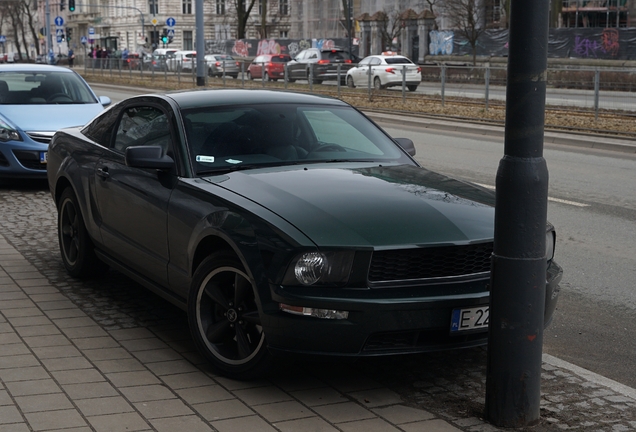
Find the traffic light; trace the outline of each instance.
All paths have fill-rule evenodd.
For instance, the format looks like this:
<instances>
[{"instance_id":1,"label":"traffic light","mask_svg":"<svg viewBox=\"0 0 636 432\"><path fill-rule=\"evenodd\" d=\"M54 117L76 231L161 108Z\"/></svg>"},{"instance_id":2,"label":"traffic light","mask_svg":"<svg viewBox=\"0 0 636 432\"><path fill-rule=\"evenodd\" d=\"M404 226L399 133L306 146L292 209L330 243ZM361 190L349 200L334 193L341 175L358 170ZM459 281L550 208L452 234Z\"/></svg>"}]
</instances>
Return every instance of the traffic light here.
<instances>
[{"instance_id":1,"label":"traffic light","mask_svg":"<svg viewBox=\"0 0 636 432\"><path fill-rule=\"evenodd\" d=\"M163 30L163 32L161 38L161 40L163 44L168 44L169 42L168 31L165 27Z\"/></svg>"},{"instance_id":2,"label":"traffic light","mask_svg":"<svg viewBox=\"0 0 636 432\"><path fill-rule=\"evenodd\" d=\"M72 38L72 30L71 28L67 28L66 32L67 42L70 42Z\"/></svg>"},{"instance_id":3,"label":"traffic light","mask_svg":"<svg viewBox=\"0 0 636 432\"><path fill-rule=\"evenodd\" d=\"M59 7L60 11L64 11L65 7L65 0L60 0Z\"/></svg>"},{"instance_id":4,"label":"traffic light","mask_svg":"<svg viewBox=\"0 0 636 432\"><path fill-rule=\"evenodd\" d=\"M68 8L70 12L74 12L75 10L75 0L68 0Z\"/></svg>"}]
</instances>

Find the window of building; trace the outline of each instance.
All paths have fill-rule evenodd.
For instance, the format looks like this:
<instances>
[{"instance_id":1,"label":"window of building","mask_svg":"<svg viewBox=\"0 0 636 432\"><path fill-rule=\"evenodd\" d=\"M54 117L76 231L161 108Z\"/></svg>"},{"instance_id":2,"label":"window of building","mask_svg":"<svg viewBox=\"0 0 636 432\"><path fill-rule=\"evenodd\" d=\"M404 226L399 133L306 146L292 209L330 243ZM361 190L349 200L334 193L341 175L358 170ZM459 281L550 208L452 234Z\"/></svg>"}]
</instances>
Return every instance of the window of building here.
<instances>
[{"instance_id":1,"label":"window of building","mask_svg":"<svg viewBox=\"0 0 636 432\"><path fill-rule=\"evenodd\" d=\"M155 15L159 13L158 4L158 0L148 0L149 8L149 12L151 15Z\"/></svg>"},{"instance_id":2,"label":"window of building","mask_svg":"<svg viewBox=\"0 0 636 432\"><path fill-rule=\"evenodd\" d=\"M191 31L183 31L183 49L186 50L193 50L193 32Z\"/></svg>"},{"instance_id":3,"label":"window of building","mask_svg":"<svg viewBox=\"0 0 636 432\"><path fill-rule=\"evenodd\" d=\"M284 38L288 38L288 31L286 30L281 30L279 33L279 38L286 39Z\"/></svg>"},{"instance_id":4,"label":"window of building","mask_svg":"<svg viewBox=\"0 0 636 432\"><path fill-rule=\"evenodd\" d=\"M224 15L226 11L225 6L225 0L216 0L216 14L219 15Z\"/></svg>"},{"instance_id":5,"label":"window of building","mask_svg":"<svg viewBox=\"0 0 636 432\"><path fill-rule=\"evenodd\" d=\"M289 0L279 0L279 13L282 15L288 15L289 13Z\"/></svg>"},{"instance_id":6,"label":"window of building","mask_svg":"<svg viewBox=\"0 0 636 432\"><path fill-rule=\"evenodd\" d=\"M182 0L182 13L185 14L192 14L192 0Z\"/></svg>"},{"instance_id":7,"label":"window of building","mask_svg":"<svg viewBox=\"0 0 636 432\"><path fill-rule=\"evenodd\" d=\"M263 0L259 0L258 3L258 14L260 17L263 13Z\"/></svg>"}]
</instances>

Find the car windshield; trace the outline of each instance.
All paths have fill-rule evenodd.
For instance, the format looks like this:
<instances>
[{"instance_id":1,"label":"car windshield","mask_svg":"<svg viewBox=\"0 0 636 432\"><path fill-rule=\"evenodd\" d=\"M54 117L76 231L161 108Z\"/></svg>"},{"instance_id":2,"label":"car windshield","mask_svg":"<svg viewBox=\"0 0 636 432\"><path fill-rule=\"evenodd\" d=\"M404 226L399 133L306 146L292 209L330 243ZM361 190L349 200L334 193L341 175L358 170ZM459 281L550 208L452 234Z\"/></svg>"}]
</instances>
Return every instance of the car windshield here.
<instances>
[{"instance_id":1,"label":"car windshield","mask_svg":"<svg viewBox=\"0 0 636 432\"><path fill-rule=\"evenodd\" d=\"M76 74L50 71L9 71L0 73L0 104L10 105L53 104L93 104L98 102L84 81L79 78Z\"/></svg>"},{"instance_id":2,"label":"car windshield","mask_svg":"<svg viewBox=\"0 0 636 432\"><path fill-rule=\"evenodd\" d=\"M201 108L184 110L183 115L187 138L196 171L200 174L269 166L330 162L354 162L359 161L385 163L413 163L410 159L393 141L371 122L353 108L323 105L268 104L264 105Z\"/></svg>"}]
</instances>

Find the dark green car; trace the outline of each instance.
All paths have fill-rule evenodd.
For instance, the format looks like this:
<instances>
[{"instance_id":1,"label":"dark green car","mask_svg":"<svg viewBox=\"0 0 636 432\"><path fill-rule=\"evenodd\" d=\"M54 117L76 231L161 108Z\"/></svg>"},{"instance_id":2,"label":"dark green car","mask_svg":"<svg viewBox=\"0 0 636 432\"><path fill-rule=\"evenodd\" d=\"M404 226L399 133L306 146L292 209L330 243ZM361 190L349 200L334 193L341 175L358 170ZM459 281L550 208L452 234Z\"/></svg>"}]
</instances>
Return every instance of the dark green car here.
<instances>
[{"instance_id":1,"label":"dark green car","mask_svg":"<svg viewBox=\"0 0 636 432\"><path fill-rule=\"evenodd\" d=\"M67 271L75 277L95 276L111 265L187 311L195 343L219 371L231 377L250 378L261 375L279 354L351 357L413 353L486 344L487 340L490 264L493 247L494 193L430 171L413 161L414 145L409 139L393 139L357 110L342 101L313 95L257 90L207 90L132 97L106 110L85 127L58 131L50 145L47 176L58 208L60 251ZM545 324L552 318L562 269L553 261L554 229L548 226Z\"/></svg>"}]
</instances>

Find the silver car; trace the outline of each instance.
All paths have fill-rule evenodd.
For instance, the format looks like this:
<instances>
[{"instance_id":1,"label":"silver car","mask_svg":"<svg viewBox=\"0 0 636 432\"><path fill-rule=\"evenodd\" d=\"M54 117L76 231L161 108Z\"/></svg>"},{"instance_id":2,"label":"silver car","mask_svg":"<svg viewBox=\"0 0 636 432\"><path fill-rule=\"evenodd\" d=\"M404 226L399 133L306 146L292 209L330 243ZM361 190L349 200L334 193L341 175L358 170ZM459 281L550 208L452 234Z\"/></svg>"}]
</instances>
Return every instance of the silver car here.
<instances>
[{"instance_id":1,"label":"silver car","mask_svg":"<svg viewBox=\"0 0 636 432\"><path fill-rule=\"evenodd\" d=\"M220 77L224 75L226 76L230 76L236 79L240 71L240 62L235 59L231 56L226 54L211 54L204 57L207 69L208 76L213 77Z\"/></svg>"}]
</instances>

